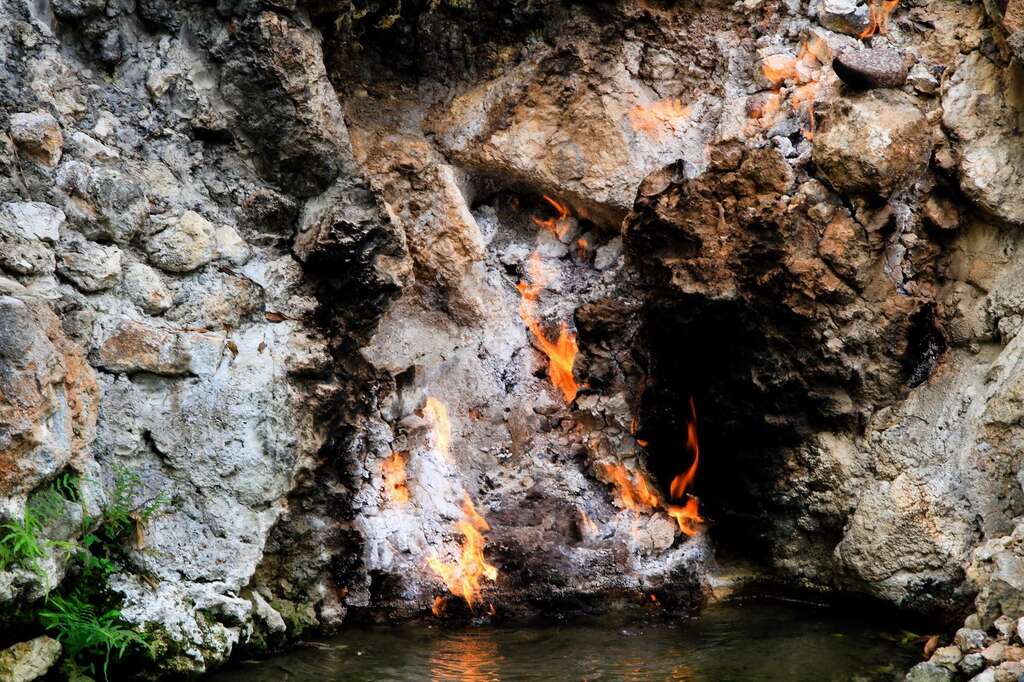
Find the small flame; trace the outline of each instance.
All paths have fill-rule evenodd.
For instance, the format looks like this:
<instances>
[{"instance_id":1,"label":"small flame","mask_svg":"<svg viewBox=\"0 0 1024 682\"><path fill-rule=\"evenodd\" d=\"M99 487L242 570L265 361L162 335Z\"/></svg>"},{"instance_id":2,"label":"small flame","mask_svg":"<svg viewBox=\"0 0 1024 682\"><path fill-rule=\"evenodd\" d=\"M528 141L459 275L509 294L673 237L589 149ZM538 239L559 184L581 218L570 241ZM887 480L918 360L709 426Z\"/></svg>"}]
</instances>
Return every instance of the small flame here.
<instances>
[{"instance_id":1,"label":"small flame","mask_svg":"<svg viewBox=\"0 0 1024 682\"><path fill-rule=\"evenodd\" d=\"M384 487L389 500L397 504L405 504L410 500L410 494L407 486L406 463L407 453L396 452L381 462L381 473L384 479Z\"/></svg>"},{"instance_id":2,"label":"small flame","mask_svg":"<svg viewBox=\"0 0 1024 682\"><path fill-rule=\"evenodd\" d=\"M649 136L658 137L664 132L666 125L671 125L676 121L686 117L691 112L692 107L683 104L681 100L676 98L671 98L658 101L648 105L635 105L628 114L632 128L637 132L643 132Z\"/></svg>"},{"instance_id":3,"label":"small flame","mask_svg":"<svg viewBox=\"0 0 1024 682\"><path fill-rule=\"evenodd\" d=\"M804 132L807 139L813 139L814 131L814 100L820 88L820 66L828 60L830 51L827 42L816 36L810 42L805 41L796 57L781 54L769 55L763 59L761 68L765 78L773 85L774 92L764 97L749 110L750 117L759 120L762 127L769 127L774 124L776 116L781 107L781 91L784 83L796 84L789 96L790 107L795 111L800 109L804 104L808 104L809 126Z\"/></svg>"},{"instance_id":4,"label":"small flame","mask_svg":"<svg viewBox=\"0 0 1024 682\"><path fill-rule=\"evenodd\" d=\"M699 512L698 500L687 492L692 485L697 473L700 458L696 411L693 397L689 399L690 417L687 423L687 430L686 451L692 455L692 461L686 472L675 477L670 486L670 493L673 503L666 505L666 510L669 515L676 520L681 532L689 536L697 533L696 524L704 521ZM687 496L685 503L679 504L683 499Z\"/></svg>"},{"instance_id":5,"label":"small flame","mask_svg":"<svg viewBox=\"0 0 1024 682\"><path fill-rule=\"evenodd\" d=\"M452 594L463 598L471 608L480 601L481 590L480 583L482 579L497 580L497 568L487 563L483 556L484 540L483 533L491 528L486 521L476 510L470 498L466 494L462 507L464 518L455 524L456 529L463 535L463 543L460 557L452 562L443 562L435 556L428 558L428 565L445 583Z\"/></svg>"},{"instance_id":6,"label":"small flame","mask_svg":"<svg viewBox=\"0 0 1024 682\"><path fill-rule=\"evenodd\" d=\"M577 241L577 255L579 260L584 260L587 256L587 252L589 248L589 244L585 238L579 238Z\"/></svg>"},{"instance_id":7,"label":"small flame","mask_svg":"<svg viewBox=\"0 0 1024 682\"><path fill-rule=\"evenodd\" d=\"M425 417L430 420L435 437L435 443L437 448L447 459L450 455L451 427L447 408L444 403L432 396L428 396L423 411Z\"/></svg>"},{"instance_id":8,"label":"small flame","mask_svg":"<svg viewBox=\"0 0 1024 682\"><path fill-rule=\"evenodd\" d=\"M599 532L599 528L595 522L594 522L584 509L579 509L580 523L580 528L583 533L587 535L597 535Z\"/></svg>"},{"instance_id":9,"label":"small flame","mask_svg":"<svg viewBox=\"0 0 1024 682\"><path fill-rule=\"evenodd\" d=\"M571 227L569 208L549 196L545 195L542 197L556 210L558 214L557 218L541 219L533 216L534 223L556 236L559 240L563 239Z\"/></svg>"},{"instance_id":10,"label":"small flame","mask_svg":"<svg viewBox=\"0 0 1024 682\"><path fill-rule=\"evenodd\" d=\"M644 474L640 471L630 472L623 464L603 464L604 471L609 481L615 486L616 499L622 507L636 511L654 510L663 509L667 515L675 520L681 532L689 537L699 533L699 526L704 520L699 511L699 501L688 492L692 485L697 473L700 459L695 404L692 396L689 401L690 415L687 424L686 450L693 458L686 471L673 478L670 487L670 502L664 501ZM636 419L630 429L635 429ZM637 441L646 446L646 441Z\"/></svg>"},{"instance_id":11,"label":"small flame","mask_svg":"<svg viewBox=\"0 0 1024 682\"><path fill-rule=\"evenodd\" d=\"M440 596L435 596L431 608L431 610L434 616L441 617L444 613L446 609L446 601L444 597Z\"/></svg>"},{"instance_id":12,"label":"small flame","mask_svg":"<svg viewBox=\"0 0 1024 682\"><path fill-rule=\"evenodd\" d=\"M522 297L519 310L521 319L525 322L541 350L549 359L548 375L553 384L561 391L567 402L571 403L576 397L579 387L573 376L573 367L578 348L575 334L569 331L568 324L563 322L560 327L559 336L555 339L550 339L545 332L537 315L536 306L540 293L550 278L544 271L539 255L536 251L531 255L529 263L529 282L523 281L516 286Z\"/></svg>"},{"instance_id":13,"label":"small flame","mask_svg":"<svg viewBox=\"0 0 1024 682\"><path fill-rule=\"evenodd\" d=\"M615 487L617 500L624 508L636 511L655 510L661 507L661 500L643 472L630 472L624 465L617 463L605 463L603 467L606 475Z\"/></svg>"},{"instance_id":14,"label":"small flame","mask_svg":"<svg viewBox=\"0 0 1024 682\"><path fill-rule=\"evenodd\" d=\"M899 4L899 0L870 0L869 9L869 22L867 27L858 36L862 41L878 33L884 36L888 30L888 23L890 16Z\"/></svg>"}]
</instances>

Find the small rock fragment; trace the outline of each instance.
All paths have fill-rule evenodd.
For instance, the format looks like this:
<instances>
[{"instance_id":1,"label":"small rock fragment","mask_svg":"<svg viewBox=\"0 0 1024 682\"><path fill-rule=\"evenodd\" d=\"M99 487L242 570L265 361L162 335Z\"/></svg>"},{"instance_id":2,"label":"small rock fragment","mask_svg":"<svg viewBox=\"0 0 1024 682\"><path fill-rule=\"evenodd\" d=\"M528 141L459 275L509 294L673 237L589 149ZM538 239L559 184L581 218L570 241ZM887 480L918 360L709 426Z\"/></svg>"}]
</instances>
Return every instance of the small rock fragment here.
<instances>
[{"instance_id":1,"label":"small rock fragment","mask_svg":"<svg viewBox=\"0 0 1024 682\"><path fill-rule=\"evenodd\" d=\"M47 112L41 110L34 112L13 114L10 119L10 135L19 151L28 158L42 165L54 167L59 163L62 154L64 139L59 126L55 118Z\"/></svg>"},{"instance_id":2,"label":"small rock fragment","mask_svg":"<svg viewBox=\"0 0 1024 682\"><path fill-rule=\"evenodd\" d=\"M934 195L930 195L925 202L923 208L923 216L928 223L942 230L954 230L960 225L960 215L956 204L947 198Z\"/></svg>"},{"instance_id":3,"label":"small rock fragment","mask_svg":"<svg viewBox=\"0 0 1024 682\"><path fill-rule=\"evenodd\" d=\"M907 80L918 92L925 94L934 94L938 89L940 84L938 78L933 74L931 69L924 63L918 62L908 71Z\"/></svg>"},{"instance_id":4,"label":"small rock fragment","mask_svg":"<svg viewBox=\"0 0 1024 682\"><path fill-rule=\"evenodd\" d=\"M957 665L963 657L961 650L957 645L950 645L949 646L939 647L930 658L930 662L937 664L951 671L957 670Z\"/></svg>"},{"instance_id":5,"label":"small rock fragment","mask_svg":"<svg viewBox=\"0 0 1024 682\"><path fill-rule=\"evenodd\" d=\"M1005 645L999 642L995 642L985 647L981 652L981 654L988 663L992 665L1000 663L1004 660L1005 654Z\"/></svg>"},{"instance_id":6,"label":"small rock fragment","mask_svg":"<svg viewBox=\"0 0 1024 682\"><path fill-rule=\"evenodd\" d=\"M985 665L985 658L979 653L973 653L965 655L958 665L961 672L967 676L972 676L977 674L983 670Z\"/></svg>"},{"instance_id":7,"label":"small rock fragment","mask_svg":"<svg viewBox=\"0 0 1024 682\"><path fill-rule=\"evenodd\" d=\"M899 88L906 82L909 68L908 57L895 50L886 48L870 48L854 50L843 50L834 57L832 64L834 71L845 84L856 89L889 88Z\"/></svg>"},{"instance_id":8,"label":"small rock fragment","mask_svg":"<svg viewBox=\"0 0 1024 682\"><path fill-rule=\"evenodd\" d=\"M982 649L988 641L988 637L984 630L966 627L958 629L954 637L954 643L966 652L973 652Z\"/></svg>"}]
</instances>

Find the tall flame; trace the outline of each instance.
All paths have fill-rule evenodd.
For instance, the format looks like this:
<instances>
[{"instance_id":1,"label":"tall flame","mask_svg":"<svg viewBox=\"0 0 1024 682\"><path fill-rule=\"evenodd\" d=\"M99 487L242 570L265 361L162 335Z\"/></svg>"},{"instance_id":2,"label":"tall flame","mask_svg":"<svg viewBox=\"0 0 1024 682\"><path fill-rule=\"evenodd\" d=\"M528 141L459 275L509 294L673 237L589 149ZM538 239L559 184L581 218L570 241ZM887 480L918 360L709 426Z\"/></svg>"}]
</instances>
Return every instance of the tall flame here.
<instances>
[{"instance_id":1,"label":"tall flame","mask_svg":"<svg viewBox=\"0 0 1024 682\"><path fill-rule=\"evenodd\" d=\"M571 224L569 219L570 213L567 206L546 195L543 195L544 200L548 202L558 213L557 218L553 218L543 219L535 217L532 218L535 224L544 229L550 232L559 239L563 239L570 229Z\"/></svg>"},{"instance_id":2,"label":"tall flame","mask_svg":"<svg viewBox=\"0 0 1024 682\"><path fill-rule=\"evenodd\" d=\"M666 505L666 513L677 521L680 531L689 536L695 535L697 531L697 525L704 520L699 512L698 499L686 493L692 485L698 469L700 456L697 429L697 419L694 399L691 395L689 400L690 416L687 422L687 428L686 451L692 455L692 461L687 471L675 477L670 486L670 496L673 502ZM686 497L684 504L678 504Z\"/></svg>"},{"instance_id":3,"label":"tall flame","mask_svg":"<svg viewBox=\"0 0 1024 682\"><path fill-rule=\"evenodd\" d=\"M406 465L407 453L395 452L381 462L381 473L384 480L385 491L390 501L400 505L409 502L410 494L407 486Z\"/></svg>"},{"instance_id":4,"label":"tall flame","mask_svg":"<svg viewBox=\"0 0 1024 682\"><path fill-rule=\"evenodd\" d=\"M487 563L483 556L484 540L483 532L490 530L489 524L477 511L470 498L466 494L462 507L464 517L454 525L464 538L460 556L453 562L443 562L436 555L428 558L428 565L445 583L451 593L464 599L471 608L480 602L481 590L480 583L482 579L497 580L497 568ZM438 605L435 599L435 610Z\"/></svg>"},{"instance_id":5,"label":"tall flame","mask_svg":"<svg viewBox=\"0 0 1024 682\"><path fill-rule=\"evenodd\" d=\"M437 448L447 459L450 455L451 427L447 408L444 403L432 396L428 396L423 411L425 417L430 420L435 437L435 443Z\"/></svg>"},{"instance_id":6,"label":"tall flame","mask_svg":"<svg viewBox=\"0 0 1024 682\"><path fill-rule=\"evenodd\" d=\"M605 463L603 467L610 482L614 485L617 499L623 507L636 511L642 511L648 509L655 510L661 507L662 503L660 498L647 478L642 472L630 472L624 465L617 463Z\"/></svg>"},{"instance_id":7,"label":"tall flame","mask_svg":"<svg viewBox=\"0 0 1024 682\"><path fill-rule=\"evenodd\" d=\"M870 0L869 9L869 22L867 27L858 36L862 41L878 33L883 35L887 34L889 17L898 5L900 0Z\"/></svg>"},{"instance_id":8,"label":"tall flame","mask_svg":"<svg viewBox=\"0 0 1024 682\"><path fill-rule=\"evenodd\" d=\"M553 384L561 391L567 402L572 402L577 395L578 387L573 375L573 367L578 348L575 334L569 331L568 324L564 322L561 324L558 337L554 339L548 337L542 326L536 310L540 294L544 287L550 280L550 276L544 272L539 255L536 251L530 256L529 267L529 282L523 280L516 286L521 296L519 312L521 318L527 326L541 350L549 358L548 375Z\"/></svg>"}]
</instances>

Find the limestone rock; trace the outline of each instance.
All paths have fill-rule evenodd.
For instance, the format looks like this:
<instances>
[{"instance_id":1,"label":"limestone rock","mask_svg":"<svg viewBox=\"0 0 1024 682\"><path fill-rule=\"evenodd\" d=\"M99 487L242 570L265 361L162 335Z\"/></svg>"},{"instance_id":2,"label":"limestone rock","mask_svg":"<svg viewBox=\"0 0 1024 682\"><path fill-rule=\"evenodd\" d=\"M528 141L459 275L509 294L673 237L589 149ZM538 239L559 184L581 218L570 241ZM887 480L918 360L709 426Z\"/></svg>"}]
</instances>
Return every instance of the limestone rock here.
<instances>
[{"instance_id":1,"label":"limestone rock","mask_svg":"<svg viewBox=\"0 0 1024 682\"><path fill-rule=\"evenodd\" d=\"M37 111L30 113L17 113L12 115L10 119L10 135L21 153L29 159L46 166L53 167L59 163L63 150L64 137L56 120L50 113L43 111Z\"/></svg>"},{"instance_id":2,"label":"limestone rock","mask_svg":"<svg viewBox=\"0 0 1024 682\"><path fill-rule=\"evenodd\" d=\"M115 246L104 246L75 235L61 242L57 250L57 272L85 292L95 292L110 288L117 284L120 276L122 255L121 250Z\"/></svg>"},{"instance_id":3,"label":"limestone rock","mask_svg":"<svg viewBox=\"0 0 1024 682\"><path fill-rule=\"evenodd\" d=\"M99 391L93 373L80 348L66 338L57 318L45 303L5 296L0 299L0 498L27 493L72 462L80 463L95 432L99 403Z\"/></svg>"},{"instance_id":4,"label":"limestone rock","mask_svg":"<svg viewBox=\"0 0 1024 682\"><path fill-rule=\"evenodd\" d=\"M837 75L848 85L857 89L886 88L900 88L906 81L910 65L906 56L895 50L886 48L869 48L856 50L844 50L835 55L832 66Z\"/></svg>"},{"instance_id":5,"label":"limestone rock","mask_svg":"<svg viewBox=\"0 0 1024 682\"><path fill-rule=\"evenodd\" d=\"M145 248L151 262L162 270L175 273L182 273L194 270L210 262L216 256L216 243L213 225L201 215L193 211L186 211L176 219L171 219L164 229L147 239Z\"/></svg>"},{"instance_id":6,"label":"limestone rock","mask_svg":"<svg viewBox=\"0 0 1024 682\"><path fill-rule=\"evenodd\" d=\"M64 219L63 213L46 204L35 202L8 202L0 206L0 267L18 275L44 275L52 273L56 266L55 256L50 246L57 238Z\"/></svg>"},{"instance_id":7,"label":"limestone rock","mask_svg":"<svg viewBox=\"0 0 1024 682\"><path fill-rule=\"evenodd\" d=\"M152 315L158 315L166 311L173 303L173 297L170 291L164 283L159 273L152 268L142 263L131 263L125 270L123 278L123 285L128 298L144 311Z\"/></svg>"},{"instance_id":8,"label":"limestone rock","mask_svg":"<svg viewBox=\"0 0 1024 682\"><path fill-rule=\"evenodd\" d=\"M895 90L874 90L863 94L850 96L837 102L835 110L828 115L816 137L812 157L830 183L840 191L885 197L917 178L927 167L933 139L926 119L912 97Z\"/></svg>"},{"instance_id":9,"label":"limestone rock","mask_svg":"<svg viewBox=\"0 0 1024 682\"><path fill-rule=\"evenodd\" d=\"M28 641L19 643L0 651L0 678L6 682L30 682L44 676L55 664L60 656L62 649L61 644L56 640L44 635Z\"/></svg>"},{"instance_id":10,"label":"limestone rock","mask_svg":"<svg viewBox=\"0 0 1024 682\"><path fill-rule=\"evenodd\" d=\"M1004 69L997 66L980 52L973 52L959 64L949 81L943 97L943 124L955 137L959 154L958 167L961 187L966 195L993 215L1015 224L1024 224L1024 193L1019 190L1024 184L1024 137L1019 128L1019 121L1024 112L1024 102L1020 97L1024 80L1024 67L1012 65Z\"/></svg>"},{"instance_id":11,"label":"limestone rock","mask_svg":"<svg viewBox=\"0 0 1024 682\"><path fill-rule=\"evenodd\" d=\"M99 344L96 361L102 367L110 371L132 373L141 371L170 376L191 374L204 375L214 372L223 356L225 339L219 335L191 332L177 332L124 319L115 325Z\"/></svg>"},{"instance_id":12,"label":"limestone rock","mask_svg":"<svg viewBox=\"0 0 1024 682\"><path fill-rule=\"evenodd\" d=\"M149 209L149 202L143 190L140 179L131 172L103 166L94 166L75 160L62 163L57 173L56 182L64 197L64 209L70 223L88 238L101 241L112 241L123 244L131 241L141 229Z\"/></svg>"}]
</instances>

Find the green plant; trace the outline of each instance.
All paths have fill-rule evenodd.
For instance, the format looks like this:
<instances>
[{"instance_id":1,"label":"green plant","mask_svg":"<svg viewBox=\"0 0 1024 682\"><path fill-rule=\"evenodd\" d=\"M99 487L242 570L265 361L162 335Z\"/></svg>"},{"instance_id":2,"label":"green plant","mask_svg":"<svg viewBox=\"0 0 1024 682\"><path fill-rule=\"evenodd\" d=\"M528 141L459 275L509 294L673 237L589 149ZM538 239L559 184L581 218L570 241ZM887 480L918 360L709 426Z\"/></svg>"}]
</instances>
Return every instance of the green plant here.
<instances>
[{"instance_id":1,"label":"green plant","mask_svg":"<svg viewBox=\"0 0 1024 682\"><path fill-rule=\"evenodd\" d=\"M0 570L5 570L14 566L20 566L40 572L38 560L45 556L44 541L39 538L42 524L40 520L30 507L26 507L22 520L13 520L0 525L1 534L0 539Z\"/></svg>"},{"instance_id":2,"label":"green plant","mask_svg":"<svg viewBox=\"0 0 1024 682\"><path fill-rule=\"evenodd\" d=\"M47 599L47 608L39 612L40 619L45 628L53 632L64 647L68 657L80 669L95 673L95 664L81 662L90 659L103 659L103 675L107 678L111 656L115 654L120 659L129 647L137 646L152 655L152 648L146 637L123 624L120 611L112 609L99 613L94 605L73 594L65 597L55 595Z\"/></svg>"}]
</instances>

